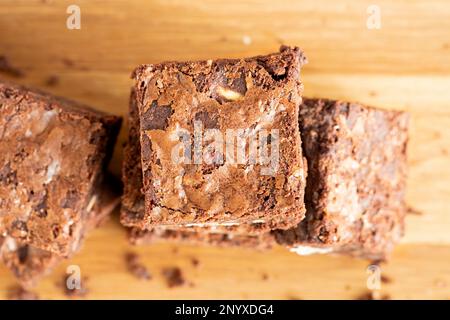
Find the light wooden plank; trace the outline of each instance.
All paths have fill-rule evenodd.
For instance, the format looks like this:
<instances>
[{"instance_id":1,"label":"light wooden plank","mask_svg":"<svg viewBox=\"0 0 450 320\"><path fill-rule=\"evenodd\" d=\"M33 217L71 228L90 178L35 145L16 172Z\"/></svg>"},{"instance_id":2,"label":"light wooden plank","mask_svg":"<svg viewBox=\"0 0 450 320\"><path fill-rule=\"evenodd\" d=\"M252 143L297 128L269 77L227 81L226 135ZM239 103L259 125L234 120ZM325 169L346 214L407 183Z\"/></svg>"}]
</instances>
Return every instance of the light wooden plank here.
<instances>
[{"instance_id":1,"label":"light wooden plank","mask_svg":"<svg viewBox=\"0 0 450 320\"><path fill-rule=\"evenodd\" d=\"M367 8L374 1L255 1L219 1L186 1L180 0L168 1L118 0L114 1L84 0L77 1L82 13L82 30L66 30L66 7L74 1L44 1L5 0L0 5L0 50L14 56L26 69L41 68L49 69L62 68L60 57L71 58L83 67L99 70L129 70L139 63L174 59L222 57L236 57L273 51L280 43L299 45L309 54L311 69L316 71L346 73L350 72L396 74L402 73L413 74L448 74L450 70L450 40L448 36L450 8L445 0L408 0L396 1L380 0L375 3L381 8L381 30L370 30L366 28ZM251 45L244 45L243 36L249 36L252 40Z\"/></svg>"},{"instance_id":2,"label":"light wooden plank","mask_svg":"<svg viewBox=\"0 0 450 320\"><path fill-rule=\"evenodd\" d=\"M331 299L335 298L354 299L367 292L367 271L368 261L352 259L343 257L321 256L301 257L280 249L267 252L258 252L242 249L228 249L206 248L165 244L141 247L132 247L126 243L123 229L118 226L117 221L108 223L105 227L94 232L87 242L83 252L61 266L48 278L42 281L36 290L42 298L60 299L65 297L60 285L68 265L78 265L81 269L82 275L88 278L86 284L90 291L87 298L126 299L182 299L188 298L229 299L233 298L246 299L262 299L266 298L283 299L301 298L306 299ZM403 245L398 247L389 263L381 266L381 273L389 278L390 283L381 283L381 293L396 299L422 298L427 299L450 299L450 264L450 246L416 245ZM149 282L136 279L126 271L124 254L131 250L139 253L143 263L153 275L153 279ZM187 282L185 286L169 289L161 273L164 267L180 266ZM0 298L6 297L7 291L13 284L13 279L4 268L0 266ZM199 260L199 267L194 267L191 262L192 257ZM267 280L262 279L267 274Z\"/></svg>"},{"instance_id":3,"label":"light wooden plank","mask_svg":"<svg viewBox=\"0 0 450 320\"><path fill-rule=\"evenodd\" d=\"M225 57L241 57L275 51L281 43L302 46L310 60L303 73L306 95L360 101L385 108L408 110L412 116L409 154L410 168L407 199L409 203L424 214L408 216L406 238L396 251L391 263L382 269L395 280L383 289L395 298L449 298L450 206L450 89L450 5L444 0L425 0L375 1L381 7L382 29L368 31L366 24L368 0L326 1L260 1L252 0L210 1L78 0L82 13L82 30L70 31L65 28L66 8L73 0L3 0L0 4L0 53L25 72L26 76L16 81L46 89L52 92L88 103L102 110L125 115L127 110L130 71L138 64L163 61ZM42 282L38 290L43 298L62 298L61 290L53 284L60 280L68 263L78 263L90 278L91 298L354 298L365 291L367 261L324 256L298 257L281 250L268 253L251 252L247 250L183 247L174 255L171 245L159 245L134 249L145 256L144 262L154 274L154 280L146 284L133 279L125 270L123 253L131 248L126 244L124 230L114 221L93 234L82 253L60 267L54 275ZM187 279L195 283L195 287L167 290L159 271L165 264L182 266ZM121 146L126 136L126 125L121 134L111 167L115 175L120 173L122 150ZM0 298L14 281L5 269L0 266ZM202 266L195 270L188 261L192 255L199 258ZM49 76L59 76L59 84L49 87L45 84ZM261 281L262 272L270 275L267 281ZM244 44L244 37L251 40L249 44Z\"/></svg>"}]
</instances>

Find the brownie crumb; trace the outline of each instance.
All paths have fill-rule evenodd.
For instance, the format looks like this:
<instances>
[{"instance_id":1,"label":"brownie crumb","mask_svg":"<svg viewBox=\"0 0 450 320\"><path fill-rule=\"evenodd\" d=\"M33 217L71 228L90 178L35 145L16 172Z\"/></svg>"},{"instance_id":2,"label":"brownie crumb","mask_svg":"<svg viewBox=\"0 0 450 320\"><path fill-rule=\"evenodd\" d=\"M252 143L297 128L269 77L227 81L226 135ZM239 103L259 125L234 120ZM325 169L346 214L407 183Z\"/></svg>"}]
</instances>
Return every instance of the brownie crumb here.
<instances>
[{"instance_id":1,"label":"brownie crumb","mask_svg":"<svg viewBox=\"0 0 450 320\"><path fill-rule=\"evenodd\" d=\"M50 75L45 81L45 85L51 87L57 86L59 84L60 78L58 76L54 75Z\"/></svg>"},{"instance_id":2,"label":"brownie crumb","mask_svg":"<svg viewBox=\"0 0 450 320\"><path fill-rule=\"evenodd\" d=\"M146 267L141 263L140 258L136 253L130 252L125 255L125 258L127 266L128 271L136 277L136 278L144 280L149 280L152 278L150 273Z\"/></svg>"},{"instance_id":3,"label":"brownie crumb","mask_svg":"<svg viewBox=\"0 0 450 320\"><path fill-rule=\"evenodd\" d=\"M10 300L39 300L39 296L35 293L27 290L19 286L10 289L8 293L7 299Z\"/></svg>"},{"instance_id":4,"label":"brownie crumb","mask_svg":"<svg viewBox=\"0 0 450 320\"><path fill-rule=\"evenodd\" d=\"M286 299L289 300L303 300L303 299L297 296L292 294L288 294Z\"/></svg>"},{"instance_id":5,"label":"brownie crumb","mask_svg":"<svg viewBox=\"0 0 450 320\"><path fill-rule=\"evenodd\" d=\"M24 75L23 71L17 68L10 64L9 60L4 56L0 56L0 72L8 75L14 77L19 78L24 76Z\"/></svg>"},{"instance_id":6,"label":"brownie crumb","mask_svg":"<svg viewBox=\"0 0 450 320\"><path fill-rule=\"evenodd\" d=\"M356 298L356 300L391 300L391 297L387 294L381 295L379 291L368 291L363 293Z\"/></svg>"},{"instance_id":7,"label":"brownie crumb","mask_svg":"<svg viewBox=\"0 0 450 320\"><path fill-rule=\"evenodd\" d=\"M267 281L269 277L268 274L264 273L262 275L262 279L263 281Z\"/></svg>"},{"instance_id":8,"label":"brownie crumb","mask_svg":"<svg viewBox=\"0 0 450 320\"><path fill-rule=\"evenodd\" d=\"M172 250L173 255L174 254L178 254L179 250L178 247L173 247Z\"/></svg>"},{"instance_id":9,"label":"brownie crumb","mask_svg":"<svg viewBox=\"0 0 450 320\"><path fill-rule=\"evenodd\" d=\"M65 59L62 59L63 64L67 67L73 67L75 64L73 60L67 58L63 58Z\"/></svg>"},{"instance_id":10,"label":"brownie crumb","mask_svg":"<svg viewBox=\"0 0 450 320\"><path fill-rule=\"evenodd\" d=\"M170 288L181 286L185 283L185 280L182 273L181 269L177 267L169 267L163 269L162 274L164 277L166 281L167 286Z\"/></svg>"},{"instance_id":11,"label":"brownie crumb","mask_svg":"<svg viewBox=\"0 0 450 320\"><path fill-rule=\"evenodd\" d=\"M89 290L86 285L88 278L84 277L81 280L80 287L79 289L75 288L74 289L70 289L67 284L68 278L72 275L64 275L62 286L64 290L65 295L70 298L81 298L86 297L89 292Z\"/></svg>"},{"instance_id":12,"label":"brownie crumb","mask_svg":"<svg viewBox=\"0 0 450 320\"><path fill-rule=\"evenodd\" d=\"M200 262L197 258L193 257L191 260L191 262L194 267L198 267L200 263Z\"/></svg>"},{"instance_id":13,"label":"brownie crumb","mask_svg":"<svg viewBox=\"0 0 450 320\"><path fill-rule=\"evenodd\" d=\"M420 216L423 215L423 212L410 206L408 206L407 209L406 213L412 215L416 215Z\"/></svg>"},{"instance_id":14,"label":"brownie crumb","mask_svg":"<svg viewBox=\"0 0 450 320\"><path fill-rule=\"evenodd\" d=\"M380 279L382 283L387 284L391 283L393 282L392 278L389 277L385 275L381 275L381 278Z\"/></svg>"}]
</instances>

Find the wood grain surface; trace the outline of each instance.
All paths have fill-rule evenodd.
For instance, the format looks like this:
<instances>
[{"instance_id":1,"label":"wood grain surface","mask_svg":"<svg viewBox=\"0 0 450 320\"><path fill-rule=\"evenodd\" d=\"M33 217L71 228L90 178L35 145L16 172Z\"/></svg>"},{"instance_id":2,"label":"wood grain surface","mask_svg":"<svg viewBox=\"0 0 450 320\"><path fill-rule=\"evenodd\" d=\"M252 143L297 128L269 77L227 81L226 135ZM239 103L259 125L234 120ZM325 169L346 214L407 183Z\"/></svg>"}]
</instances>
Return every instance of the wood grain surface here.
<instances>
[{"instance_id":1,"label":"wood grain surface","mask_svg":"<svg viewBox=\"0 0 450 320\"><path fill-rule=\"evenodd\" d=\"M386 276L381 292L394 299L450 299L450 2L443 0L420 1L414 0L279 1L233 0L224 1L146 0L0 0L0 55L24 74L20 77L7 77L13 80L87 103L99 109L122 115L126 115L131 72L138 64L174 60L199 59L225 57L242 57L276 51L280 44L298 45L305 51L309 61L303 72L305 95L354 100L385 108L408 110L412 116L409 158L408 203L420 214L410 214L407 219L407 232L402 244L397 247L389 263L381 265L382 274ZM63 264L50 276L44 279L35 290L41 298L66 299L60 285L68 265L80 265L89 292L85 298L102 299L206 298L347 299L357 298L366 293L367 267L370 262L343 257L321 256L300 257L281 249L265 252L236 249L205 248L165 244L134 248L126 242L124 229L119 225L116 213L110 222L92 233L80 254ZM137 252L154 277L149 281L136 280L126 269L124 255L129 251ZM168 289L162 274L163 267L180 266L186 279L186 285ZM81 10L81 30L66 29L67 6L77 4ZM368 16L367 9L370 4L377 4L381 11L381 29L368 29L366 23ZM0 265L0 298L6 298L15 280L4 267ZM110 168L119 176L122 156L122 144L128 130L125 124ZM199 261L198 267L192 264L193 257Z\"/></svg>"}]
</instances>

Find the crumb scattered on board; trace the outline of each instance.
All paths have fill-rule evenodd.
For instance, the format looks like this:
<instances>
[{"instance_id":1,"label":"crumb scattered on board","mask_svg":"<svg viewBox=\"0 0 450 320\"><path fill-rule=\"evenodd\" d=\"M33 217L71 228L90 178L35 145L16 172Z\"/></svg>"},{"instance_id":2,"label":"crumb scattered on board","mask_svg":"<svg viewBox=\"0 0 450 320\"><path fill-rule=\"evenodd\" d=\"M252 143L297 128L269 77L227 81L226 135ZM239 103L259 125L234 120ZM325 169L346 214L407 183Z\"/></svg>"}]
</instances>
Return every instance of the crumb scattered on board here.
<instances>
[{"instance_id":1,"label":"crumb scattered on board","mask_svg":"<svg viewBox=\"0 0 450 320\"><path fill-rule=\"evenodd\" d=\"M420 216L423 215L423 212L410 206L408 206L407 209L407 214L412 215L416 215Z\"/></svg>"},{"instance_id":2,"label":"crumb scattered on board","mask_svg":"<svg viewBox=\"0 0 450 320\"><path fill-rule=\"evenodd\" d=\"M10 76L18 78L24 76L24 72L18 68L13 66L5 56L0 56L0 72Z\"/></svg>"},{"instance_id":3,"label":"crumb scattered on board","mask_svg":"<svg viewBox=\"0 0 450 320\"><path fill-rule=\"evenodd\" d=\"M136 278L144 280L150 280L152 277L150 273L146 267L141 263L139 255L133 252L129 252L125 254L125 259L128 271L136 277Z\"/></svg>"},{"instance_id":4,"label":"crumb scattered on board","mask_svg":"<svg viewBox=\"0 0 450 320\"><path fill-rule=\"evenodd\" d=\"M59 80L60 80L58 76L54 75L49 75L45 81L45 85L51 87L57 86L59 84Z\"/></svg>"},{"instance_id":5,"label":"crumb scattered on board","mask_svg":"<svg viewBox=\"0 0 450 320\"><path fill-rule=\"evenodd\" d=\"M392 278L389 278L391 277L385 275L381 275L380 279L382 283L387 284L391 283L393 282Z\"/></svg>"},{"instance_id":6,"label":"crumb scattered on board","mask_svg":"<svg viewBox=\"0 0 450 320\"><path fill-rule=\"evenodd\" d=\"M162 274L164 277L166 281L167 287L171 288L184 285L186 281L185 280L182 273L181 269L178 267L167 267L162 270Z\"/></svg>"},{"instance_id":7,"label":"crumb scattered on board","mask_svg":"<svg viewBox=\"0 0 450 320\"><path fill-rule=\"evenodd\" d=\"M367 291L363 293L356 297L356 300L391 300L391 297L387 294L383 294L383 295L378 291Z\"/></svg>"},{"instance_id":8,"label":"crumb scattered on board","mask_svg":"<svg viewBox=\"0 0 450 320\"><path fill-rule=\"evenodd\" d=\"M200 262L197 258L193 257L192 259L191 257L191 262L194 267L198 267L200 263Z\"/></svg>"},{"instance_id":9,"label":"crumb scattered on board","mask_svg":"<svg viewBox=\"0 0 450 320\"><path fill-rule=\"evenodd\" d=\"M267 273L263 273L262 275L262 279L263 281L267 281L269 277Z\"/></svg>"},{"instance_id":10,"label":"crumb scattered on board","mask_svg":"<svg viewBox=\"0 0 450 320\"><path fill-rule=\"evenodd\" d=\"M10 300L39 300L39 296L35 293L31 291L29 291L19 286L15 287L13 287L8 290L7 299Z\"/></svg>"}]
</instances>

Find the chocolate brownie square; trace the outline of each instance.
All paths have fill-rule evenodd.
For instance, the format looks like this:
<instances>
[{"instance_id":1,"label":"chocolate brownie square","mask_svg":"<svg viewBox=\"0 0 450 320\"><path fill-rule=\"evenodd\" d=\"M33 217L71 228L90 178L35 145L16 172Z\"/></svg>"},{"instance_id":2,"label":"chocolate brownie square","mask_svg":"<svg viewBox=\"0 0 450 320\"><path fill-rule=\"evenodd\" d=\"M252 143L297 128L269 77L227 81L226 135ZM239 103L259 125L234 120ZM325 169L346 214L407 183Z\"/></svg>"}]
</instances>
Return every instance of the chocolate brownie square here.
<instances>
[{"instance_id":1,"label":"chocolate brownie square","mask_svg":"<svg viewBox=\"0 0 450 320\"><path fill-rule=\"evenodd\" d=\"M5 237L0 237L0 259L13 274L24 288L29 288L35 286L40 279L48 274L58 265L64 260L64 258L52 252L40 249L28 244L21 243L9 236ZM100 225L103 221L107 219L113 210L118 207L120 200L119 192L112 183L117 183L113 180L108 178L103 182L101 187L96 189L96 194L97 200L88 213L86 220L86 228L83 234L84 239L90 231Z\"/></svg>"},{"instance_id":2,"label":"chocolate brownie square","mask_svg":"<svg viewBox=\"0 0 450 320\"><path fill-rule=\"evenodd\" d=\"M282 47L279 53L246 59L205 61L180 63L174 62L140 66L134 74L137 105L139 110L141 155L145 209L144 215L134 226L149 229L154 226L219 226L263 223L271 228L286 229L295 225L304 217L304 204L303 199L306 174L301 149L301 141L298 126L298 106L301 102L302 86L299 75L303 59L301 51L297 48Z\"/></svg>"},{"instance_id":3,"label":"chocolate brownie square","mask_svg":"<svg viewBox=\"0 0 450 320\"><path fill-rule=\"evenodd\" d=\"M303 150L308 162L308 174L305 200L307 211L305 219L297 227L287 231L275 231L274 235L281 244L289 246L292 250L300 253L317 252L333 252L344 253L376 259L386 256L400 239L404 232L406 172L407 166L408 114L403 112L383 110L355 103L322 99L304 99L299 111L299 121L303 144Z\"/></svg>"},{"instance_id":4,"label":"chocolate brownie square","mask_svg":"<svg viewBox=\"0 0 450 320\"><path fill-rule=\"evenodd\" d=\"M105 114L74 102L20 86L0 81L0 234L6 237L11 237L22 243L63 256L67 256L77 248L84 229L89 210L96 202L95 191L102 179L104 169L111 155L122 118Z\"/></svg>"},{"instance_id":5,"label":"chocolate brownie square","mask_svg":"<svg viewBox=\"0 0 450 320\"><path fill-rule=\"evenodd\" d=\"M403 234L405 210L406 150L408 135L408 114L403 112L382 110L354 103L321 99L306 99L300 107L299 123L302 134L304 154L308 160L309 171L307 181L305 201L307 210L306 217L298 226L287 230L276 230L256 236L246 236L236 232L231 227L194 229L181 228L163 229L159 227L148 231L134 230L130 233L132 242L137 244L164 241L179 241L185 243L231 246L238 245L262 248L268 248L277 243L301 255L321 253L343 254L372 259L385 259Z\"/></svg>"}]
</instances>

